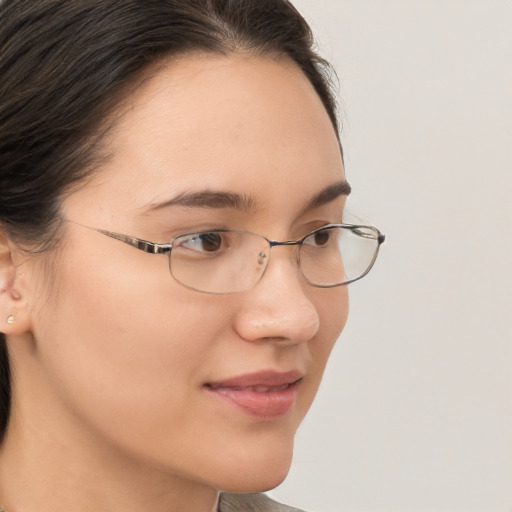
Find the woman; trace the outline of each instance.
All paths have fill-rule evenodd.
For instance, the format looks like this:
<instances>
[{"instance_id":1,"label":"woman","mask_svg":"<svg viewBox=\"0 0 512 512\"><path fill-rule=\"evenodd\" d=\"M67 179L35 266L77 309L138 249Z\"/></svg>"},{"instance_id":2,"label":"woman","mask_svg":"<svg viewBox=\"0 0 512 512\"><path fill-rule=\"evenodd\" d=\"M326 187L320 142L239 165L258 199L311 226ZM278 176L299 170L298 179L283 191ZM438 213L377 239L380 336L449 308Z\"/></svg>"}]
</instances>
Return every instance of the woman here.
<instances>
[{"instance_id":1,"label":"woman","mask_svg":"<svg viewBox=\"0 0 512 512\"><path fill-rule=\"evenodd\" d=\"M5 0L0 3L0 268L1 394L0 502L6 512L55 511L170 511L289 510L256 493L276 487L284 478L290 465L294 435L317 390L327 358L346 321L348 309L347 283L369 272L383 238L375 228L339 224L350 187L345 181L334 104L323 62L313 51L309 26L286 0Z\"/></svg>"}]
</instances>

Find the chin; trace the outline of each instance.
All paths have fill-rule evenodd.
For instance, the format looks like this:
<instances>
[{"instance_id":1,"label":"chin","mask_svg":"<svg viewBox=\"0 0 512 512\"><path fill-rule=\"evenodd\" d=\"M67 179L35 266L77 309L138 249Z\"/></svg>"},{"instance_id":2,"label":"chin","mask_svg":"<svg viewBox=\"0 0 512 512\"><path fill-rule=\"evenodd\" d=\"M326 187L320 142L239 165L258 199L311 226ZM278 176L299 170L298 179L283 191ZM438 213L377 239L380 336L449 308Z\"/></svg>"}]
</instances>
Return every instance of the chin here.
<instances>
[{"instance_id":1,"label":"chin","mask_svg":"<svg viewBox=\"0 0 512 512\"><path fill-rule=\"evenodd\" d=\"M278 473L271 471L272 474L264 473L255 474L257 473L251 469L247 474L237 476L237 478L230 482L226 482L226 485L219 486L221 491L232 493L254 493L265 492L273 489L282 483L288 474L289 467L284 471Z\"/></svg>"},{"instance_id":2,"label":"chin","mask_svg":"<svg viewBox=\"0 0 512 512\"><path fill-rule=\"evenodd\" d=\"M237 493L252 493L268 491L276 487L282 483L286 477L289 471L292 459L292 449L287 453L273 453L266 456L258 456L244 462L233 465L223 482L219 482L219 489L226 492Z\"/></svg>"}]
</instances>

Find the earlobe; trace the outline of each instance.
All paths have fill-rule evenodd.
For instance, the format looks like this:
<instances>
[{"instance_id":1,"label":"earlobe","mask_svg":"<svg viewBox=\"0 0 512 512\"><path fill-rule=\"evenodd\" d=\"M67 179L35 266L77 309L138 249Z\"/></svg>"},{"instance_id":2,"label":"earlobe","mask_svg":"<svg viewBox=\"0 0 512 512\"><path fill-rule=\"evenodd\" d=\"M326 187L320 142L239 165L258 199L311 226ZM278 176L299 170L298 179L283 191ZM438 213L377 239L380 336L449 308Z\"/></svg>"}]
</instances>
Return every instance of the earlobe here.
<instances>
[{"instance_id":1,"label":"earlobe","mask_svg":"<svg viewBox=\"0 0 512 512\"><path fill-rule=\"evenodd\" d=\"M25 303L22 291L19 288L19 275L18 270L14 262L13 253L15 246L0 230L0 332L9 335L21 334L26 331L28 327Z\"/></svg>"}]
</instances>

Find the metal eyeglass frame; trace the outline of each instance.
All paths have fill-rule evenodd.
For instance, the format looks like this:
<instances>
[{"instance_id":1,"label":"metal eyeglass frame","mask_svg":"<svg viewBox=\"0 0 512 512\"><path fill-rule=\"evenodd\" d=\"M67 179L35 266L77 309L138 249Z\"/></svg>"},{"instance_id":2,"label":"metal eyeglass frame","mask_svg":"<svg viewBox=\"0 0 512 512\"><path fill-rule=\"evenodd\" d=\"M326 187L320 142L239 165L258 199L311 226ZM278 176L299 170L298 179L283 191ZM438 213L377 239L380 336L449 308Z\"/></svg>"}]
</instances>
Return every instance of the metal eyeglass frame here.
<instances>
[{"instance_id":1,"label":"metal eyeglass frame","mask_svg":"<svg viewBox=\"0 0 512 512\"><path fill-rule=\"evenodd\" d=\"M174 241L178 238L205 233L222 233L231 232L246 233L257 236L267 241L271 253L271 249L276 246L287 246L302 245L305 240L316 233L331 228L341 228L348 229L360 236L364 238L374 239L377 243L374 254L366 270L359 276L341 283L322 285L311 282L301 271L301 274L310 285L321 288L331 288L346 285L356 281L362 278L368 274L372 268L377 258L380 247L386 238L376 227L368 225L359 225L339 223L328 224L312 231L297 240L279 241L271 240L262 235L257 234L245 231L226 229L214 229L202 232L183 233L175 236L169 243L161 244L102 229L90 227L73 221L68 221L102 234L109 237L120 241L147 253L154 254L160 254L169 253L169 257L172 250ZM186 287L204 293L217 293L196 289L188 285L175 278L170 267L170 272L172 276L177 282ZM263 275L270 260L270 255L265 268L257 282L253 286L257 284ZM367 230L375 231L375 237L370 235ZM222 294L238 293L239 292L216 292Z\"/></svg>"}]
</instances>

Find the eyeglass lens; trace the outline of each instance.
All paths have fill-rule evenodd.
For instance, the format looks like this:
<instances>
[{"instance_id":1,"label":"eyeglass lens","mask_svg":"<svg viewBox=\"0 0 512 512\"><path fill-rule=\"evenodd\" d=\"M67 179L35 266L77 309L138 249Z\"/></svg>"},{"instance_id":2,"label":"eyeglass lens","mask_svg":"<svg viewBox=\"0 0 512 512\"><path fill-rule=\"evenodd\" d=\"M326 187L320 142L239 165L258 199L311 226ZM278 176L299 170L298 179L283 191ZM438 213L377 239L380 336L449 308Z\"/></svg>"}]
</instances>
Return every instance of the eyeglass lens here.
<instances>
[{"instance_id":1,"label":"eyeglass lens","mask_svg":"<svg viewBox=\"0 0 512 512\"><path fill-rule=\"evenodd\" d=\"M186 286L200 291L219 294L231 293L248 290L258 282L264 272L270 257L270 244L265 238L252 233L237 231L214 231L210 232L184 235L175 238L170 256L170 270L175 279ZM306 237L301 243L291 248L303 275L310 284L327 287L342 284L359 278L369 270L375 258L378 246L378 232L375 228L358 226L353 229L342 227L331 227L318 230Z\"/></svg>"}]
</instances>

